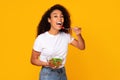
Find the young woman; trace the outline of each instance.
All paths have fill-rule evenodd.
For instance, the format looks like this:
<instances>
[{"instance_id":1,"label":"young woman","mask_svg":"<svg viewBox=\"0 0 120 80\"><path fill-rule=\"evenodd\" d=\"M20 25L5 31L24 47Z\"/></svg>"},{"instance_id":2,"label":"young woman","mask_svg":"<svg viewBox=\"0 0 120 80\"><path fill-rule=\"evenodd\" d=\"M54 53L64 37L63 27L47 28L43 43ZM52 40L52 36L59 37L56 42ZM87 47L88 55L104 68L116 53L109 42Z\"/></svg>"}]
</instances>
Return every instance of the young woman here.
<instances>
[{"instance_id":1,"label":"young woman","mask_svg":"<svg viewBox=\"0 0 120 80\"><path fill-rule=\"evenodd\" d=\"M66 59L68 48L68 44L70 44L81 50L85 49L85 44L81 34L81 28L74 27L76 28L71 29L70 25L71 21L70 20L70 16L68 12L65 7L61 6L63 5L56 4L46 11L44 15L43 15L41 20L38 26L37 37L34 43L32 52L31 61L31 62L33 65L42 66L42 68L40 74L40 80L67 80L66 74L64 66L66 61ZM51 57L52 55L52 58L58 57L56 58L61 58L62 60L61 64L60 64L57 66L52 64L48 61L48 57ZM71 31L72 30L76 33L77 39L77 40L75 39L70 35Z\"/></svg>"}]
</instances>

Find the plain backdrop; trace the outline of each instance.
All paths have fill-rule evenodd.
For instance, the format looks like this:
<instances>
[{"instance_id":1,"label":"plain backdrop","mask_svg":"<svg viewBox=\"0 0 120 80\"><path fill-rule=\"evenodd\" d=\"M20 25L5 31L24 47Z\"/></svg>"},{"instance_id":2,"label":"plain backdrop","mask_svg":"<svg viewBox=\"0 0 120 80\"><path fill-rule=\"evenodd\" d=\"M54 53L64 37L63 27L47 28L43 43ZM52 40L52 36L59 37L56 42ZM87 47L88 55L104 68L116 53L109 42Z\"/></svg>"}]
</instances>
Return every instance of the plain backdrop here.
<instances>
[{"instance_id":1,"label":"plain backdrop","mask_svg":"<svg viewBox=\"0 0 120 80\"><path fill-rule=\"evenodd\" d=\"M60 4L66 7L70 13L72 22L72 27L73 27L77 26L82 28L82 34L86 44L86 49L82 51L75 48L70 45L69 44L69 49L68 53L67 60L65 67L67 72L68 80L120 80L120 26L120 11L119 0L3 0L1 1L0 2L0 80L38 80L41 67L35 66L30 63L31 52L36 35L36 32L37 26L42 16L46 10L55 4ZM73 32L72 36L76 38L75 34Z\"/></svg>"}]
</instances>

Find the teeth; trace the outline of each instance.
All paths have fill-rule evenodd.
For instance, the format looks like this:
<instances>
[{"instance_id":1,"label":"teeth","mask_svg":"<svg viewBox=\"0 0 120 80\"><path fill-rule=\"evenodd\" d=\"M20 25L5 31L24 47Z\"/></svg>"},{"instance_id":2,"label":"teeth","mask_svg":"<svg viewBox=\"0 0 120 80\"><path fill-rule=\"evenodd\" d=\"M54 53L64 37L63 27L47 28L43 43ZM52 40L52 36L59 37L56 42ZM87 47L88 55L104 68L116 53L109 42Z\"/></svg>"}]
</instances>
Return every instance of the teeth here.
<instances>
[{"instance_id":1,"label":"teeth","mask_svg":"<svg viewBox=\"0 0 120 80\"><path fill-rule=\"evenodd\" d=\"M62 22L57 22L56 24L58 25L62 25Z\"/></svg>"}]
</instances>

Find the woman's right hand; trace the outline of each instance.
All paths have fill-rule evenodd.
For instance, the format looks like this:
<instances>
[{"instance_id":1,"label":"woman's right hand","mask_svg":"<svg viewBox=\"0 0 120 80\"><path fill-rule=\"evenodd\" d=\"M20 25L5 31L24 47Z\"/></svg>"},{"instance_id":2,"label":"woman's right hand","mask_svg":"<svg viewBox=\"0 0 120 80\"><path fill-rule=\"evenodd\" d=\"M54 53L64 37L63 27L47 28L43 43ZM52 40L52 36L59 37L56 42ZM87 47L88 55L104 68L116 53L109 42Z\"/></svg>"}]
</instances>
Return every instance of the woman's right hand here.
<instances>
[{"instance_id":1,"label":"woman's right hand","mask_svg":"<svg viewBox=\"0 0 120 80\"><path fill-rule=\"evenodd\" d=\"M50 68L55 69L58 67L52 64L53 63L48 62Z\"/></svg>"},{"instance_id":2,"label":"woman's right hand","mask_svg":"<svg viewBox=\"0 0 120 80\"><path fill-rule=\"evenodd\" d=\"M49 62L46 62L40 61L42 65L42 66L47 67L49 67L53 69L56 69L57 67Z\"/></svg>"}]
</instances>

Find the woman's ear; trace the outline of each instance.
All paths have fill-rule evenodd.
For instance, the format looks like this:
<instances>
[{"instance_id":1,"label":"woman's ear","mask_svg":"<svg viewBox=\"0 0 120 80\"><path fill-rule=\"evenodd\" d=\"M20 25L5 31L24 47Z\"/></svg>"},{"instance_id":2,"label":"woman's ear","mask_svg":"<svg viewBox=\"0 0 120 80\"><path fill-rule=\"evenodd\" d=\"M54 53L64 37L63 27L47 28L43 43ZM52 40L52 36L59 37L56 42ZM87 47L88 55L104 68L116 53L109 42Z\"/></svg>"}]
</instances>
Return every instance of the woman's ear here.
<instances>
[{"instance_id":1,"label":"woman's ear","mask_svg":"<svg viewBox=\"0 0 120 80\"><path fill-rule=\"evenodd\" d=\"M49 24L51 21L49 17L48 20Z\"/></svg>"}]
</instances>

